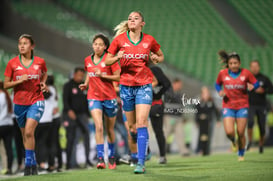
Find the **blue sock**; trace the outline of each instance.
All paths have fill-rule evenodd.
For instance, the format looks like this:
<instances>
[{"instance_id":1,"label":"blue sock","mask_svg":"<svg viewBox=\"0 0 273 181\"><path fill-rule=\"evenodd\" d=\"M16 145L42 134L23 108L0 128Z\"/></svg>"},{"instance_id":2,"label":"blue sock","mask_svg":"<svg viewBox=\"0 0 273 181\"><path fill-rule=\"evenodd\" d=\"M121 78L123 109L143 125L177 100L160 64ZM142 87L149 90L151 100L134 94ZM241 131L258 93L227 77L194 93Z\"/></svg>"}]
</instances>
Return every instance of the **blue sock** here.
<instances>
[{"instance_id":1,"label":"blue sock","mask_svg":"<svg viewBox=\"0 0 273 181\"><path fill-rule=\"evenodd\" d=\"M104 158L104 144L97 144L96 148L97 150L97 157L100 158Z\"/></svg>"},{"instance_id":2,"label":"blue sock","mask_svg":"<svg viewBox=\"0 0 273 181\"><path fill-rule=\"evenodd\" d=\"M36 159L36 155L34 150L32 150L32 166L36 166L37 164Z\"/></svg>"},{"instance_id":3,"label":"blue sock","mask_svg":"<svg viewBox=\"0 0 273 181\"><path fill-rule=\"evenodd\" d=\"M25 150L25 166L29 166L28 167L32 166L32 151L34 150Z\"/></svg>"},{"instance_id":4,"label":"blue sock","mask_svg":"<svg viewBox=\"0 0 273 181\"><path fill-rule=\"evenodd\" d=\"M137 136L138 134L137 138L138 154L138 164L144 165L145 163L145 157L147 148L148 136L148 132L147 127L143 127L141 128L137 128Z\"/></svg>"},{"instance_id":5,"label":"blue sock","mask_svg":"<svg viewBox=\"0 0 273 181\"><path fill-rule=\"evenodd\" d=\"M110 158L114 156L115 153L114 150L115 152L114 147L114 143L108 143L108 157Z\"/></svg>"},{"instance_id":6,"label":"blue sock","mask_svg":"<svg viewBox=\"0 0 273 181\"><path fill-rule=\"evenodd\" d=\"M131 159L133 160L137 160L138 159L137 156L137 152L135 153L131 153Z\"/></svg>"},{"instance_id":7,"label":"blue sock","mask_svg":"<svg viewBox=\"0 0 273 181\"><path fill-rule=\"evenodd\" d=\"M238 154L238 156L244 156L245 149L239 149Z\"/></svg>"}]
</instances>

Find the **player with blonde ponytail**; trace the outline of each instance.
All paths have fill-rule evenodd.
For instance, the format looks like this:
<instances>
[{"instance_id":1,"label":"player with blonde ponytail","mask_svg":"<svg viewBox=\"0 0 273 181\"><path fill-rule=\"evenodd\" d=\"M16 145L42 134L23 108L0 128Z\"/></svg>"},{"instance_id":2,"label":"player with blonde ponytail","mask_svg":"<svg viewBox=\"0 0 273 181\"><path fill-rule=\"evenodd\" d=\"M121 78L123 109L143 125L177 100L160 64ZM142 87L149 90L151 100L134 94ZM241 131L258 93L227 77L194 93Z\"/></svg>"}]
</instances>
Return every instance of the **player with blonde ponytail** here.
<instances>
[{"instance_id":1,"label":"player with blonde ponytail","mask_svg":"<svg viewBox=\"0 0 273 181\"><path fill-rule=\"evenodd\" d=\"M105 61L106 65L111 65L118 61L120 62L121 69L120 86L120 96L122 100L122 104L129 126L131 137L137 145L138 152L137 154L138 162L134 173L139 174L145 173L145 155L148 144L148 137L149 137L147 128L148 122L147 122L153 98L152 89L153 74L152 73L148 66L149 57L154 63L158 63L164 61L164 56L157 41L150 35L142 33L142 29L145 24L144 18L141 12L136 12L134 11L129 14L128 20L122 22L114 29L117 31L115 37L108 50L109 53ZM150 57L150 52L153 52Z\"/></svg>"}]
</instances>

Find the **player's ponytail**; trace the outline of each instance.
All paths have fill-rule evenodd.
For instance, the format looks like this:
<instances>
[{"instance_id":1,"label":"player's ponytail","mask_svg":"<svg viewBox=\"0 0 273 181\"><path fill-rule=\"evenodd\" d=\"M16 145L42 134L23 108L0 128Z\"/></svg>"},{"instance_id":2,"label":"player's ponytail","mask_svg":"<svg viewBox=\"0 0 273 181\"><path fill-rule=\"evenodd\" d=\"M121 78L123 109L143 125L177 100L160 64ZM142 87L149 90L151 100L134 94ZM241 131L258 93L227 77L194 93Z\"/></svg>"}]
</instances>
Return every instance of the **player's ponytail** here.
<instances>
[{"instance_id":1,"label":"player's ponytail","mask_svg":"<svg viewBox=\"0 0 273 181\"><path fill-rule=\"evenodd\" d=\"M114 38L123 33L129 30L128 24L128 20L124 20L126 21L123 21L114 28L114 31L116 31L116 33L114 37Z\"/></svg>"},{"instance_id":2,"label":"player's ponytail","mask_svg":"<svg viewBox=\"0 0 273 181\"><path fill-rule=\"evenodd\" d=\"M25 38L29 40L32 46L33 45L35 44L33 39L32 36L32 35L27 34L23 34L19 37L18 41L19 40L23 38ZM34 51L32 50L31 50L31 57L32 59L34 55Z\"/></svg>"},{"instance_id":3,"label":"player's ponytail","mask_svg":"<svg viewBox=\"0 0 273 181\"><path fill-rule=\"evenodd\" d=\"M220 55L221 63L223 63L225 68L228 68L228 61L229 57L227 52L224 50L220 50L218 53L219 57Z\"/></svg>"}]
</instances>

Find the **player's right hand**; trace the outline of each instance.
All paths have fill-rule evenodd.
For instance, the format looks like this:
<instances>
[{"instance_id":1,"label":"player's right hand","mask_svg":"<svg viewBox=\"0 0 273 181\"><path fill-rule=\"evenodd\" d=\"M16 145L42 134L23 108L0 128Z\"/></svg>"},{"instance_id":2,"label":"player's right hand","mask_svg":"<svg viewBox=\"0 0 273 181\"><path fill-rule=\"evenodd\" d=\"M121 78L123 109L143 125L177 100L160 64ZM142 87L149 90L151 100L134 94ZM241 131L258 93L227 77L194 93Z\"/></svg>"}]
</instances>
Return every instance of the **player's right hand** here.
<instances>
[{"instance_id":1,"label":"player's right hand","mask_svg":"<svg viewBox=\"0 0 273 181\"><path fill-rule=\"evenodd\" d=\"M119 51L117 55L117 58L120 59L123 57L125 51Z\"/></svg>"},{"instance_id":2,"label":"player's right hand","mask_svg":"<svg viewBox=\"0 0 273 181\"><path fill-rule=\"evenodd\" d=\"M28 75L27 74L23 74L20 80L21 80L21 82L27 81L28 79Z\"/></svg>"},{"instance_id":3,"label":"player's right hand","mask_svg":"<svg viewBox=\"0 0 273 181\"><path fill-rule=\"evenodd\" d=\"M87 89L87 85L85 84L80 84L79 87L82 91Z\"/></svg>"}]
</instances>

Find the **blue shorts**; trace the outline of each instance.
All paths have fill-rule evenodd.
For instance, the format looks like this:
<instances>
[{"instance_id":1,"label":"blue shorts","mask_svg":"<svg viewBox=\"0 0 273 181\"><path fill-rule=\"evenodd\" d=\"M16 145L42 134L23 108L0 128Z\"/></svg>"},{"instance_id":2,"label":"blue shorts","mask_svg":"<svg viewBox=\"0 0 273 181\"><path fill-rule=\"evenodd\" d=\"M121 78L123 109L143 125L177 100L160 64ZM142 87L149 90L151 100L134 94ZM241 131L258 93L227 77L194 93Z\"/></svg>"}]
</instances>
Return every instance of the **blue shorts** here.
<instances>
[{"instance_id":1,"label":"blue shorts","mask_svg":"<svg viewBox=\"0 0 273 181\"><path fill-rule=\"evenodd\" d=\"M223 118L229 117L238 118L248 118L248 108L243 108L238 110L226 108L224 108L222 112Z\"/></svg>"},{"instance_id":2,"label":"blue shorts","mask_svg":"<svg viewBox=\"0 0 273 181\"><path fill-rule=\"evenodd\" d=\"M138 86L130 86L120 85L120 97L122 101L122 106L124 111L131 111L135 110L135 105L138 104L147 104L151 105L152 103L153 95L152 88L152 84L146 84L148 85Z\"/></svg>"},{"instance_id":3,"label":"blue shorts","mask_svg":"<svg viewBox=\"0 0 273 181\"><path fill-rule=\"evenodd\" d=\"M19 105L15 104L14 107L14 114L15 114L18 125L20 128L24 128L26 123L26 120L30 118L35 120L38 122L39 122L44 112L44 109L45 105L44 101L38 101L32 105Z\"/></svg>"},{"instance_id":4,"label":"blue shorts","mask_svg":"<svg viewBox=\"0 0 273 181\"><path fill-rule=\"evenodd\" d=\"M99 109L103 111L105 115L109 117L113 117L117 115L118 107L117 101L116 99L100 101L99 100L89 99L88 102L89 110L92 111L94 109Z\"/></svg>"}]
</instances>

